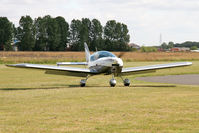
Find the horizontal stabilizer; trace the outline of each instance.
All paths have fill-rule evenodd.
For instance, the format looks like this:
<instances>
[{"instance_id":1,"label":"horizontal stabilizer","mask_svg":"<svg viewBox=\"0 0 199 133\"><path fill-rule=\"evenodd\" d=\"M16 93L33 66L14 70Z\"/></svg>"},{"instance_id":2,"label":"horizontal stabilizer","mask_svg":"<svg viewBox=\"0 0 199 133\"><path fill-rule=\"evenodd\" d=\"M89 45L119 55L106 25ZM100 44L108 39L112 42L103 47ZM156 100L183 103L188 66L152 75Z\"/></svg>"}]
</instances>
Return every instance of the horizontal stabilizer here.
<instances>
[{"instance_id":1,"label":"horizontal stabilizer","mask_svg":"<svg viewBox=\"0 0 199 133\"><path fill-rule=\"evenodd\" d=\"M88 63L86 62L57 62L57 64L56 62L57 66L66 65L88 65Z\"/></svg>"}]
</instances>

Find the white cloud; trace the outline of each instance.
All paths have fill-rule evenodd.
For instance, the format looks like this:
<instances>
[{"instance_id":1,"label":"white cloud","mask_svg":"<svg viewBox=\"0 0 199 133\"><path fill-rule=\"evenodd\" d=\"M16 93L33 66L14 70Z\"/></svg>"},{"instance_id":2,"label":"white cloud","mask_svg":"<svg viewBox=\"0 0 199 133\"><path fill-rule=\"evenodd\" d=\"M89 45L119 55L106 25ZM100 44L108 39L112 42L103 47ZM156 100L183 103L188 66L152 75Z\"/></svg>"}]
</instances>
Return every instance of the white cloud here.
<instances>
[{"instance_id":1,"label":"white cloud","mask_svg":"<svg viewBox=\"0 0 199 133\"><path fill-rule=\"evenodd\" d=\"M17 23L22 15L29 15L34 18L40 16L48 15L56 16L60 15L64 17L69 23L73 18L80 19L84 17L92 18L96 18L100 20L104 26L108 20L114 19L117 21L127 24L130 32L131 37L131 41L134 41L139 44L152 45L157 45L159 41L159 34L162 33L163 37L163 41L167 41L182 42L188 40L199 41L198 35L199 35L198 21L199 21L199 0L124 0L84 0L36 0L0 0L0 10L1 16L5 16L15 23Z\"/></svg>"}]
</instances>

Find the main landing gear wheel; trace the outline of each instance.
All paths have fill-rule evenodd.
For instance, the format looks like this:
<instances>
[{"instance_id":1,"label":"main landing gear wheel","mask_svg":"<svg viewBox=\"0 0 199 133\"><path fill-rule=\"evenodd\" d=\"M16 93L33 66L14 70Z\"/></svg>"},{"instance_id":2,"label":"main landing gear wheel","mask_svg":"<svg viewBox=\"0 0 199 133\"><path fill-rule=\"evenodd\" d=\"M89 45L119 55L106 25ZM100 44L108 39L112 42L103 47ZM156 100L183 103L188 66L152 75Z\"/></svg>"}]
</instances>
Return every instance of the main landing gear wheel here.
<instances>
[{"instance_id":1,"label":"main landing gear wheel","mask_svg":"<svg viewBox=\"0 0 199 133\"><path fill-rule=\"evenodd\" d=\"M124 86L129 86L130 84L130 80L128 79L126 79L122 82L124 82Z\"/></svg>"},{"instance_id":2,"label":"main landing gear wheel","mask_svg":"<svg viewBox=\"0 0 199 133\"><path fill-rule=\"evenodd\" d=\"M115 79L111 79L110 82L109 82L111 87L115 87L116 83L116 80Z\"/></svg>"},{"instance_id":3,"label":"main landing gear wheel","mask_svg":"<svg viewBox=\"0 0 199 133\"><path fill-rule=\"evenodd\" d=\"M85 87L87 80L90 76L91 75L87 75L86 79L81 79L80 84L81 87Z\"/></svg>"},{"instance_id":4,"label":"main landing gear wheel","mask_svg":"<svg viewBox=\"0 0 199 133\"><path fill-rule=\"evenodd\" d=\"M124 86L129 86L130 84L130 80L128 79L123 79L122 76L119 77L123 80Z\"/></svg>"}]
</instances>

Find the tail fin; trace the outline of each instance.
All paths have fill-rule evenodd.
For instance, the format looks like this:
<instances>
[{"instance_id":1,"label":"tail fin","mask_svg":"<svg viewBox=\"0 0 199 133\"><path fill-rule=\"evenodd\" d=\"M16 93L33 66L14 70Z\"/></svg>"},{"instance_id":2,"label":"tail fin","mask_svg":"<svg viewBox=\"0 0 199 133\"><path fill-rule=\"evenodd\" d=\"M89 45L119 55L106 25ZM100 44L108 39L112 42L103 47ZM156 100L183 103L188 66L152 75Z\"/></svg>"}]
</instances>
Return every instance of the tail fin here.
<instances>
[{"instance_id":1,"label":"tail fin","mask_svg":"<svg viewBox=\"0 0 199 133\"><path fill-rule=\"evenodd\" d=\"M90 60L90 52L86 43L84 43L85 51L86 61L89 62Z\"/></svg>"}]
</instances>

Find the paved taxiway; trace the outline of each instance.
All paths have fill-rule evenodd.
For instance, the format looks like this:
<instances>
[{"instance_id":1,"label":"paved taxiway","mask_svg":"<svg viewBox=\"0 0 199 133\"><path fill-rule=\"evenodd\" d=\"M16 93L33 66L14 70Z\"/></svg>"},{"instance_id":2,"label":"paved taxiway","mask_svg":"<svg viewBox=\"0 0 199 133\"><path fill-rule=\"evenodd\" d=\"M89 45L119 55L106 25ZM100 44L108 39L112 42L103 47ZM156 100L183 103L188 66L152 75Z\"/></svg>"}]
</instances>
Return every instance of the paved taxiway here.
<instances>
[{"instance_id":1,"label":"paved taxiway","mask_svg":"<svg viewBox=\"0 0 199 133\"><path fill-rule=\"evenodd\" d=\"M156 82L163 83L176 84L191 85L199 85L199 74L190 74L186 75L172 75L162 76L146 77L137 77L136 80L140 80L150 82Z\"/></svg>"}]
</instances>

